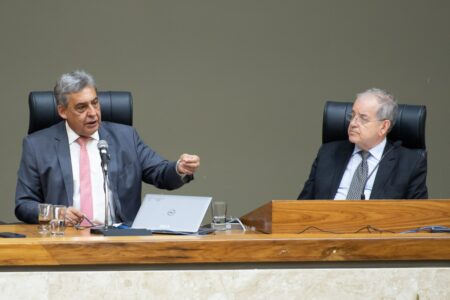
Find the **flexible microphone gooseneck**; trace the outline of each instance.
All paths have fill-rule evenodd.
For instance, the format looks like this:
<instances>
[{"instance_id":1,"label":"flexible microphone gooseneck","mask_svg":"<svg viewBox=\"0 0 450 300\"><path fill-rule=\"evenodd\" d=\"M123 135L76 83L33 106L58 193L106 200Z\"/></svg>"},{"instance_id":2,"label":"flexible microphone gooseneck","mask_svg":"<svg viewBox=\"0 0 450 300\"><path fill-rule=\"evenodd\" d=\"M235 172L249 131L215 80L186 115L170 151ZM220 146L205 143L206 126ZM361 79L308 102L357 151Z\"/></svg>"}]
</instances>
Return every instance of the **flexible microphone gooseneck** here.
<instances>
[{"instance_id":1,"label":"flexible microphone gooseneck","mask_svg":"<svg viewBox=\"0 0 450 300\"><path fill-rule=\"evenodd\" d=\"M104 230L106 231L108 230L109 220L110 209L109 198L109 190L108 186L109 182L108 175L108 163L110 159L108 152L108 143L104 140L100 140L97 145L98 150L99 149L101 160L101 164L104 182L103 183L103 187L105 195L105 215Z\"/></svg>"},{"instance_id":2,"label":"flexible microphone gooseneck","mask_svg":"<svg viewBox=\"0 0 450 300\"><path fill-rule=\"evenodd\" d=\"M394 142L392 147L385 152L380 159L368 176L364 182L363 188L361 196L361 200L365 200L365 196L364 192L368 181L372 175L379 166L380 164L387 155L388 154L395 149L396 149L401 146L402 142L403 141L397 140L399 141Z\"/></svg>"},{"instance_id":3,"label":"flexible microphone gooseneck","mask_svg":"<svg viewBox=\"0 0 450 300\"><path fill-rule=\"evenodd\" d=\"M110 159L108 152L108 143L104 140L100 140L97 145L97 147L100 153L101 161L101 165L104 172L107 172L107 169L108 163Z\"/></svg>"}]
</instances>

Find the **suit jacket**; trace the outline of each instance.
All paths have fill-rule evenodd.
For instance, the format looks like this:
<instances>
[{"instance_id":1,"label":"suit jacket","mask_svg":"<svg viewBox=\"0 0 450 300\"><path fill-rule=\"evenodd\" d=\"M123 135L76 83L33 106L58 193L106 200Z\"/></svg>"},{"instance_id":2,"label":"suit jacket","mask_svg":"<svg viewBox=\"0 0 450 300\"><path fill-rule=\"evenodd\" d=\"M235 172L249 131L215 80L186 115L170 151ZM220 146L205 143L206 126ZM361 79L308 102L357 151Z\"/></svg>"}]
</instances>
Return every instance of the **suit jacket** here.
<instances>
[{"instance_id":1,"label":"suit jacket","mask_svg":"<svg viewBox=\"0 0 450 300\"><path fill-rule=\"evenodd\" d=\"M380 163L376 176L370 198L373 199L424 199L428 198L428 194L426 185L427 163L426 155L416 150L401 147L397 147L387 154ZM314 162L308 179L298 199L334 199L348 163L354 150L354 145L347 140L327 143L322 145ZM393 147L392 143L388 141L385 148L384 152L385 154L389 148Z\"/></svg>"},{"instance_id":2,"label":"suit jacket","mask_svg":"<svg viewBox=\"0 0 450 300\"><path fill-rule=\"evenodd\" d=\"M183 181L176 171L176 162L170 162L162 158L141 140L135 129L129 126L107 122L102 122L99 128L99 137L108 142L108 149L111 159L108 166L109 184L113 197L109 200L114 202L116 218L123 222L130 223L134 220L141 203L141 191L142 181L154 185L159 188L171 190L179 187L191 180L193 176L186 176ZM28 223L38 223L38 203L60 204L68 206L73 206L73 179L68 139L64 121L50 127L34 133L24 138L22 154L18 175L16 190L16 201L15 214L18 219Z\"/></svg>"}]
</instances>

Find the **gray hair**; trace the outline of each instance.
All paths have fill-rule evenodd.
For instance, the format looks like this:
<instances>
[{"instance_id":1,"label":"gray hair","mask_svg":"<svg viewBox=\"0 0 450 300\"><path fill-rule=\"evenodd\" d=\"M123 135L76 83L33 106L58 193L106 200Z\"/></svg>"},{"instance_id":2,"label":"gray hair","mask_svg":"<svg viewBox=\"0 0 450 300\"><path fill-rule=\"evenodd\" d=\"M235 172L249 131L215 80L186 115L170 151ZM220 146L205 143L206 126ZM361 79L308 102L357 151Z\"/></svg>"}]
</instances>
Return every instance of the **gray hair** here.
<instances>
[{"instance_id":1,"label":"gray hair","mask_svg":"<svg viewBox=\"0 0 450 300\"><path fill-rule=\"evenodd\" d=\"M375 96L380 106L377 112L377 116L378 120L391 120L391 125L389 131L392 129L395 124L398 112L398 104L393 95L384 90L376 88L371 88L361 93L357 94L357 98L364 95L371 95Z\"/></svg>"},{"instance_id":2,"label":"gray hair","mask_svg":"<svg viewBox=\"0 0 450 300\"><path fill-rule=\"evenodd\" d=\"M83 89L88 86L90 86L96 89L95 82L94 78L86 72L82 70L76 70L69 73L63 74L57 82L54 88L54 92L56 100L58 105L62 105L67 108L68 101L67 96L68 94L80 92Z\"/></svg>"}]
</instances>

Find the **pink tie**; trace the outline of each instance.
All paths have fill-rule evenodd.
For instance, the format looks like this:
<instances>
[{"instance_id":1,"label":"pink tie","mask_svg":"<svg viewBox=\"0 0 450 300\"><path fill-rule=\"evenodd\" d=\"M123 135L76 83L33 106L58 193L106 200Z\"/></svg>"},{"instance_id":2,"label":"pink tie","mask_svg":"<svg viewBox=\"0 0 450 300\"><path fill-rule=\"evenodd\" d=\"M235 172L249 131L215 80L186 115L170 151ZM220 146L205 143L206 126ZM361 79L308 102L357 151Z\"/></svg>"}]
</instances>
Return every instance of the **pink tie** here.
<instances>
[{"instance_id":1,"label":"pink tie","mask_svg":"<svg viewBox=\"0 0 450 300\"><path fill-rule=\"evenodd\" d=\"M80 136L77 140L77 142L80 146L80 173L79 171L80 179L80 209L91 221L93 218L93 206L92 193L91 178L89 157L87 149L87 144L90 138ZM89 223L84 219L81 225L89 225Z\"/></svg>"}]
</instances>

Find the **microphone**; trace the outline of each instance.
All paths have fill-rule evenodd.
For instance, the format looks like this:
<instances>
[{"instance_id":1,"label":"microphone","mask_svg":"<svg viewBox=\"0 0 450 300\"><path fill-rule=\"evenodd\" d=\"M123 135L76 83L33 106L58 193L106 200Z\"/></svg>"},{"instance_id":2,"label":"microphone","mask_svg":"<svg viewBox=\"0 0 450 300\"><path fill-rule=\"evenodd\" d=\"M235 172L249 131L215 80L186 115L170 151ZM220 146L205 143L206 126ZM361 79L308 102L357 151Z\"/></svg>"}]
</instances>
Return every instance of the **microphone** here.
<instances>
[{"instance_id":1,"label":"microphone","mask_svg":"<svg viewBox=\"0 0 450 300\"><path fill-rule=\"evenodd\" d=\"M108 143L104 140L100 140L97 145L98 150L99 149L101 160L101 164L103 176L103 187L105 195L105 220L103 228L91 228L91 233L96 233L97 230L102 233L108 232L109 224L110 210L109 187L108 188L109 183L108 170L107 165L110 158L108 152Z\"/></svg>"},{"instance_id":2,"label":"microphone","mask_svg":"<svg viewBox=\"0 0 450 300\"><path fill-rule=\"evenodd\" d=\"M368 176L364 182L363 188L361 196L361 200L365 200L365 196L364 192L368 181L374 172L378 168L380 164L387 155L388 154L395 149L396 149L402 145L402 141L398 140L392 144L394 145L384 153L378 162Z\"/></svg>"},{"instance_id":3,"label":"microphone","mask_svg":"<svg viewBox=\"0 0 450 300\"><path fill-rule=\"evenodd\" d=\"M97 145L98 150L99 149L101 160L101 165L104 172L107 172L107 165L110 158L108 152L108 143L104 140L100 140Z\"/></svg>"}]
</instances>

